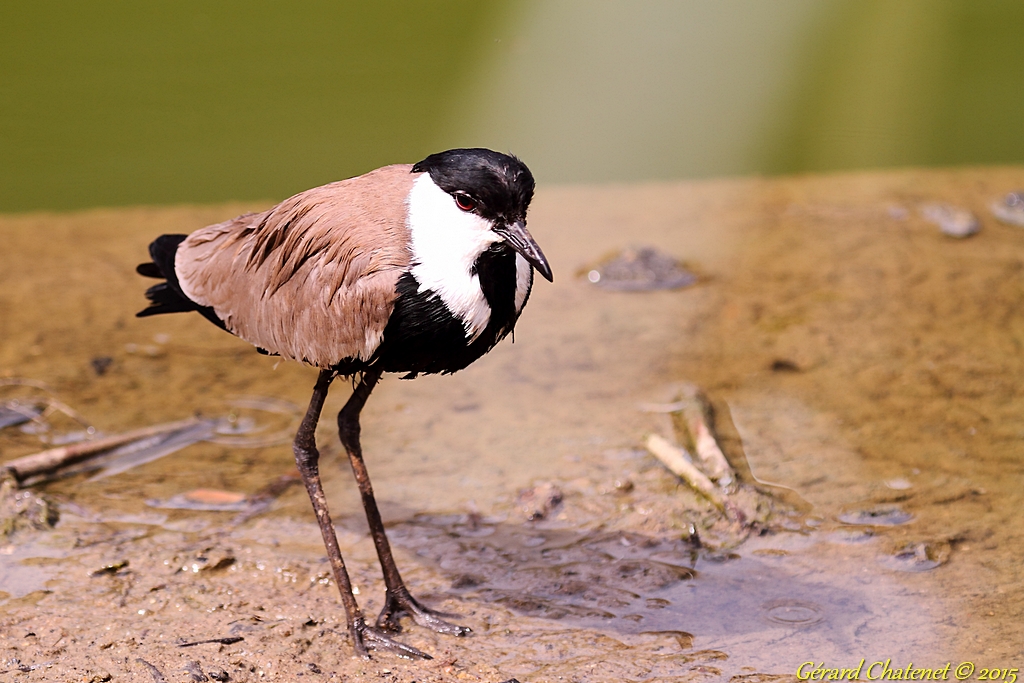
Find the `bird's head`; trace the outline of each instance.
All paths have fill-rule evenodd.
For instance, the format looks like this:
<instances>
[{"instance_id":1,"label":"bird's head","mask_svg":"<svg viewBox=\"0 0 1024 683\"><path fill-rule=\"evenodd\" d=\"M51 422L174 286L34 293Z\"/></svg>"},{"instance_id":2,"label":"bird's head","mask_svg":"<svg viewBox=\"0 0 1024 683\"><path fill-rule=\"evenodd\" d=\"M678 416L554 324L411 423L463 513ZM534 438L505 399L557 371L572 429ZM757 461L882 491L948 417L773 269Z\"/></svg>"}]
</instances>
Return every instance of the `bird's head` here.
<instances>
[{"instance_id":1,"label":"bird's head","mask_svg":"<svg viewBox=\"0 0 1024 683\"><path fill-rule=\"evenodd\" d=\"M515 157L480 148L449 150L431 155L413 166L413 173L428 173L435 185L451 196L451 200L460 211L475 214L488 223L491 229L504 242L521 255L549 281L553 281L552 272L547 260L539 246L526 229L526 214L533 195L535 184L532 174L525 164Z\"/></svg>"}]
</instances>

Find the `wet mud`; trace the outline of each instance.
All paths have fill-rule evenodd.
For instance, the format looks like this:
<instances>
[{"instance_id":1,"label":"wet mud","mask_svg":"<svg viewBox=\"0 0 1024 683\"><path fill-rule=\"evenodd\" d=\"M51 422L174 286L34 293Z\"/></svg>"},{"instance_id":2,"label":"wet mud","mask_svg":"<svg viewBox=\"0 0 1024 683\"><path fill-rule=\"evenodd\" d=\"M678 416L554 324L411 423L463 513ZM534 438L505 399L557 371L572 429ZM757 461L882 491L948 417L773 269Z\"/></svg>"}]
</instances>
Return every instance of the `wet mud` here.
<instances>
[{"instance_id":1,"label":"wet mud","mask_svg":"<svg viewBox=\"0 0 1024 683\"><path fill-rule=\"evenodd\" d=\"M1024 339L1024 230L994 220L989 207L1024 185L1024 169L1008 168L546 189L538 193L529 225L555 267L555 285L539 281L515 336L462 374L405 381L387 377L363 412L364 450L399 565L414 594L474 629L468 638L439 637L409 623L399 639L435 656L430 662L352 658L340 603L303 488L281 484L295 472L288 444L203 441L101 480L78 475L17 491L0 551L0 672L14 680L113 680L674 681L790 679L804 660L854 666L862 657L929 666L966 658L1009 667L1020 653L1021 448L1024 437L1021 343ZM135 320L145 283L132 272L153 234L188 231L258 206L129 209L0 217L6 245L0 270L0 375L41 381L82 420L62 413L0 429L0 460L25 456L90 427L107 434L200 416L223 416L240 397L264 397L300 406L309 401L314 371L258 355L248 346L191 315ZM714 407L719 442L741 480L767 499L757 526L737 528L642 448L649 433L678 438L671 420L642 406L669 401L682 380L699 384ZM355 488L328 418L318 432L326 491L361 603L370 616L382 607L383 587ZM699 282L682 290L609 292L586 277L608 253L647 244L699 271ZM973 212L982 229L968 238L951 238L919 213L936 201ZM4 387L0 399L38 407L45 397L29 388ZM338 382L325 411L340 409L348 389ZM257 498L263 507L241 517L238 505Z\"/></svg>"}]
</instances>

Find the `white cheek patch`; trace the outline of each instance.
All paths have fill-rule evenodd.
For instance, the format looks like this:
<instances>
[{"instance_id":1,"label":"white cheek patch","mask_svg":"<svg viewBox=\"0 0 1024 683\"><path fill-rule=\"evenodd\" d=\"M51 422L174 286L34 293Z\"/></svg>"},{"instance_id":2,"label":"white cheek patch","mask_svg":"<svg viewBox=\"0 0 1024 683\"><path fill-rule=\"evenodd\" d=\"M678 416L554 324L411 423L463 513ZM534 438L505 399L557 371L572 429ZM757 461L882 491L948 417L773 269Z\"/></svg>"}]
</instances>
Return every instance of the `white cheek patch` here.
<instances>
[{"instance_id":1,"label":"white cheek patch","mask_svg":"<svg viewBox=\"0 0 1024 683\"><path fill-rule=\"evenodd\" d=\"M516 276L515 309L517 314L521 312L532 287L533 279L533 269L523 256L517 253L516 256Z\"/></svg>"},{"instance_id":2,"label":"white cheek patch","mask_svg":"<svg viewBox=\"0 0 1024 683\"><path fill-rule=\"evenodd\" d=\"M413 266L410 271L420 284L419 291L430 290L436 293L449 310L463 322L469 340L473 342L483 331L489 322L491 311L479 284L479 276L470 272L476 260L489 246L501 239L491 228L491 223L476 215L459 209L452 196L440 189L425 172L415 181L409 196L409 210L408 219L412 243ZM517 262L517 280L522 280ZM520 288L517 281L517 303Z\"/></svg>"}]
</instances>

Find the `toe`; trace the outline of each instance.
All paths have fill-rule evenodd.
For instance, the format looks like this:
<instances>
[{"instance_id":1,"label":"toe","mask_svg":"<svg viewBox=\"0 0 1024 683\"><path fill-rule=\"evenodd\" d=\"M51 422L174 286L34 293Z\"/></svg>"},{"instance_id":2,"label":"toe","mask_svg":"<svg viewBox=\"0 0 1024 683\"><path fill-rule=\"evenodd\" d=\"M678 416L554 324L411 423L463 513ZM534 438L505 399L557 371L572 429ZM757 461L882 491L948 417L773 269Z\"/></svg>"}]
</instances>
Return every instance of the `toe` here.
<instances>
[{"instance_id":1,"label":"toe","mask_svg":"<svg viewBox=\"0 0 1024 683\"><path fill-rule=\"evenodd\" d=\"M416 660L432 660L431 656L414 647L394 640L379 630L369 627L364 627L362 634L362 641L366 649L381 652L387 652L404 658Z\"/></svg>"}]
</instances>

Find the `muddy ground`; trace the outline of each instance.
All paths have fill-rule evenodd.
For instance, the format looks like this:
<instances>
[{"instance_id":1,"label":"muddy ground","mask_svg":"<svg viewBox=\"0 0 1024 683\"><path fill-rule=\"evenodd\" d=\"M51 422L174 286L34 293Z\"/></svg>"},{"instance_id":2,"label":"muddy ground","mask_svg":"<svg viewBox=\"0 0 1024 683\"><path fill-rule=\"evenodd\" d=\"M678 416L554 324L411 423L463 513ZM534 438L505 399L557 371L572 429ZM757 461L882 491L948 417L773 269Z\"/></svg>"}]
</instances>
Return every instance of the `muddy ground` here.
<instances>
[{"instance_id":1,"label":"muddy ground","mask_svg":"<svg viewBox=\"0 0 1024 683\"><path fill-rule=\"evenodd\" d=\"M353 658L305 491L291 486L264 512L237 523L236 513L167 509L159 503L199 487L253 494L294 469L287 444L246 449L205 442L131 471L93 482L80 475L38 488L62 514L55 529L18 529L0 547L0 669L11 680L200 681L204 680L591 681L765 680L789 676L807 659L850 667L863 657L929 667L970 659L979 666L1015 666L1021 653L1021 492L1024 229L993 221L988 204L1024 184L1024 169L1006 168L541 189L529 225L555 267L555 284L539 282L515 336L471 368L450 378L385 379L363 412L364 449L398 561L413 592L474 629L464 640L435 636L411 624L399 638L435 656L430 662ZM126 209L0 217L0 376L41 381L99 431L109 433L202 414L224 415L233 396L262 396L305 405L315 372L262 356L194 315L135 320L146 283L132 272L154 234L189 231L255 206ZM723 448L749 482L776 496L772 516L745 541L641 448L647 433L672 433L666 417L640 411L640 403L665 402L682 380L699 383L716 407ZM352 483L327 417L318 432L328 495L361 603L370 615L380 608L383 587ZM584 274L608 252L645 243L682 259L703 277L696 286L671 292L619 293L593 287ZM981 218L982 232L961 241L946 236L919 215L922 204L939 200L971 209ZM16 458L81 425L56 416L47 434L0 430L0 459ZM324 414L340 408L347 391L336 385ZM35 397L31 389L7 388L5 396Z\"/></svg>"}]
</instances>

